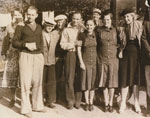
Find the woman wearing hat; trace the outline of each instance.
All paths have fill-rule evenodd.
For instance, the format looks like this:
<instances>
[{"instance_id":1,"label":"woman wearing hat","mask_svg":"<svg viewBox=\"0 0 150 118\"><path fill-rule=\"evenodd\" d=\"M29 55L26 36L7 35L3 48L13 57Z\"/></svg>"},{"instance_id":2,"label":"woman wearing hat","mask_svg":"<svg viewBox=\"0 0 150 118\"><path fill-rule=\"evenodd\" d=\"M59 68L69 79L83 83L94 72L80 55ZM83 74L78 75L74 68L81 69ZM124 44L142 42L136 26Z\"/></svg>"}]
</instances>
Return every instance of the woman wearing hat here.
<instances>
[{"instance_id":1,"label":"woman wearing hat","mask_svg":"<svg viewBox=\"0 0 150 118\"><path fill-rule=\"evenodd\" d=\"M126 101L129 88L129 87L133 87L134 99L135 112L140 113L141 111L139 103L139 93L138 86L140 83L140 79L139 58L140 44L141 44L140 40L142 32L142 23L136 20L135 18L135 14L133 9L126 9L124 10L123 10L122 14L124 17L125 23L123 27L124 31L124 37L120 37L122 38L121 43L122 41L122 55L119 55L120 59L120 73L119 71L120 77L121 96L121 102L119 112L121 113L125 110L126 106Z\"/></svg>"}]
</instances>

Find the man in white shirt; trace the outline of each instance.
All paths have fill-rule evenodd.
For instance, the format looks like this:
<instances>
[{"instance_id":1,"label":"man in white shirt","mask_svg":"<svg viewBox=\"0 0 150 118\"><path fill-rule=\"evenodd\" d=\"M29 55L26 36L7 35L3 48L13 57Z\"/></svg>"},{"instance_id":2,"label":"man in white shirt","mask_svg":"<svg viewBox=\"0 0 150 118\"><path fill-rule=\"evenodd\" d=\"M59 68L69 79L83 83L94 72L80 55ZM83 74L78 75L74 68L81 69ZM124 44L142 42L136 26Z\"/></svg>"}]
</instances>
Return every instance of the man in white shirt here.
<instances>
[{"instance_id":1,"label":"man in white shirt","mask_svg":"<svg viewBox=\"0 0 150 118\"><path fill-rule=\"evenodd\" d=\"M62 33L60 44L61 48L67 51L65 59L65 74L66 84L65 86L66 92L67 108L69 109L73 109L74 104L77 109L80 108L81 94L81 92L77 92L77 94L74 94L74 82L75 78L76 62L77 55L76 54L76 46L77 46L79 42L77 41L78 35L78 34L84 30L84 27L81 22L82 22L82 18L81 13L77 12L74 12L72 16L72 22L68 25L67 29L66 27ZM78 89L79 87L81 85L78 85Z\"/></svg>"}]
</instances>

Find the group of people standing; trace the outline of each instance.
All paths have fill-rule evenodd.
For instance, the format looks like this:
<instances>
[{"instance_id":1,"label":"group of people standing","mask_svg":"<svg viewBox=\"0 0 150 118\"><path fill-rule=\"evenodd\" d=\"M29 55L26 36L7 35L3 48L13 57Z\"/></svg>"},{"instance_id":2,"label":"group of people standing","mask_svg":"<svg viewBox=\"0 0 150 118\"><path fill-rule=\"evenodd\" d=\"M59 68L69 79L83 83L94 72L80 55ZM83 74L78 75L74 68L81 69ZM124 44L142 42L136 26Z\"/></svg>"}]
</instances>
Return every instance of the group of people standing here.
<instances>
[{"instance_id":1,"label":"group of people standing","mask_svg":"<svg viewBox=\"0 0 150 118\"><path fill-rule=\"evenodd\" d=\"M149 75L150 71L149 56L150 52L149 31L149 21L145 21L144 27L140 21L136 20L135 13L132 9L124 9L122 13L125 23L122 27L117 27L113 26L113 15L110 10L107 10L102 13L98 8L93 9L91 17L87 19L83 22L81 12L73 12L71 22L67 24L67 16L63 14L56 16L55 19L45 19L44 23L42 27L35 22L35 20L38 16L37 7L31 6L27 9L27 21L23 22L23 18L20 12L16 9L13 13L14 22L9 26L7 35L3 41L2 52L3 59L7 60L8 72L6 72L6 77L9 82L8 86L12 88L12 99L9 106L13 106L15 102L15 90L18 85L18 77L19 77L21 89L21 113L30 118L32 117L32 111L39 112L47 112L44 108L44 104L51 108L55 107L54 103L63 96L66 101L68 109L73 109L73 106L79 110L83 92L85 99L85 109L86 111L94 109L93 105L93 101L95 94L95 89L100 88L103 90L105 107L104 105L104 112L113 112L113 100L116 87L121 89L121 101L119 111L121 114L126 108L126 101L129 88L133 86L134 102L135 110L137 113L141 113L141 109L139 103L139 95L140 77L141 69L140 71L141 60L141 49L146 56L142 58L147 59L145 66L145 73L147 88L147 115L150 115L150 80ZM32 102L30 102L30 89L32 89ZM64 81L62 81L63 77L64 75ZM64 93L61 92L65 92L65 97Z\"/></svg>"}]
</instances>

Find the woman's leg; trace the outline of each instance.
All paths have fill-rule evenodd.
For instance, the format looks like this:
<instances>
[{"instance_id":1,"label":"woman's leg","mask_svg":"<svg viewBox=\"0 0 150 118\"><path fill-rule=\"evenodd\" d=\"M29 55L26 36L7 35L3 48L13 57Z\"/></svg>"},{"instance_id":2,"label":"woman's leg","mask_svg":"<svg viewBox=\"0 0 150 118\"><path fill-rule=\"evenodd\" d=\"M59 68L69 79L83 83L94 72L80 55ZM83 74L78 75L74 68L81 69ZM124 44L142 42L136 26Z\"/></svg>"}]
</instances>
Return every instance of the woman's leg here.
<instances>
[{"instance_id":1,"label":"woman's leg","mask_svg":"<svg viewBox=\"0 0 150 118\"><path fill-rule=\"evenodd\" d=\"M104 112L108 112L109 110L109 97L108 88L103 88L104 99L105 107L104 108Z\"/></svg>"},{"instance_id":2,"label":"woman's leg","mask_svg":"<svg viewBox=\"0 0 150 118\"><path fill-rule=\"evenodd\" d=\"M84 92L85 98L85 103L88 104L89 104L89 90L87 90Z\"/></svg>"},{"instance_id":3,"label":"woman's leg","mask_svg":"<svg viewBox=\"0 0 150 118\"><path fill-rule=\"evenodd\" d=\"M93 107L93 102L95 91L94 90L90 90L89 93L90 93L89 97L89 101L90 105L89 104L89 109L91 112L94 108Z\"/></svg>"},{"instance_id":4,"label":"woman's leg","mask_svg":"<svg viewBox=\"0 0 150 118\"><path fill-rule=\"evenodd\" d=\"M114 94L115 89L113 88L109 88L109 106L113 106L113 102Z\"/></svg>"},{"instance_id":5,"label":"woman's leg","mask_svg":"<svg viewBox=\"0 0 150 118\"><path fill-rule=\"evenodd\" d=\"M134 85L133 88L134 98L134 102L135 110L137 113L141 113L141 111L139 103L139 87L136 85Z\"/></svg>"},{"instance_id":6,"label":"woman's leg","mask_svg":"<svg viewBox=\"0 0 150 118\"><path fill-rule=\"evenodd\" d=\"M85 106L85 110L88 111L89 107L89 90L87 90L84 92L85 98L85 104L86 102Z\"/></svg>"},{"instance_id":7,"label":"woman's leg","mask_svg":"<svg viewBox=\"0 0 150 118\"><path fill-rule=\"evenodd\" d=\"M109 104L109 99L108 88L104 88L103 91L105 103L105 106L108 106Z\"/></svg>"},{"instance_id":8,"label":"woman's leg","mask_svg":"<svg viewBox=\"0 0 150 118\"><path fill-rule=\"evenodd\" d=\"M11 88L10 92L11 90L11 100L9 104L9 107L13 107L15 103L16 90L16 88Z\"/></svg>"},{"instance_id":9,"label":"woman's leg","mask_svg":"<svg viewBox=\"0 0 150 118\"><path fill-rule=\"evenodd\" d=\"M113 103L114 93L115 89L113 88L109 88L109 112L113 112Z\"/></svg>"},{"instance_id":10,"label":"woman's leg","mask_svg":"<svg viewBox=\"0 0 150 118\"><path fill-rule=\"evenodd\" d=\"M90 90L89 93L90 93L89 98L89 104L93 105L93 101L95 93L95 91L94 90Z\"/></svg>"},{"instance_id":11,"label":"woman's leg","mask_svg":"<svg viewBox=\"0 0 150 118\"><path fill-rule=\"evenodd\" d=\"M126 107L126 101L129 88L129 86L121 88L121 102L119 111L120 113L124 111Z\"/></svg>"}]
</instances>

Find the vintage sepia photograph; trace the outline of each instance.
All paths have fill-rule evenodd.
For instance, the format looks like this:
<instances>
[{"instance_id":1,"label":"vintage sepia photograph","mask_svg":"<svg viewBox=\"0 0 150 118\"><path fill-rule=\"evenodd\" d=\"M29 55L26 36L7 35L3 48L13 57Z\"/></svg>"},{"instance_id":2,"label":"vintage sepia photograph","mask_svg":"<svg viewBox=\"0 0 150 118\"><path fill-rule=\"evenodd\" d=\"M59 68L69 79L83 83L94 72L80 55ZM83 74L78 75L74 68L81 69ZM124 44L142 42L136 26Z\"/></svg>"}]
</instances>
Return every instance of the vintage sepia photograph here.
<instances>
[{"instance_id":1,"label":"vintage sepia photograph","mask_svg":"<svg viewBox=\"0 0 150 118\"><path fill-rule=\"evenodd\" d=\"M0 0L0 118L150 118L150 0Z\"/></svg>"}]
</instances>

